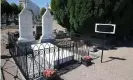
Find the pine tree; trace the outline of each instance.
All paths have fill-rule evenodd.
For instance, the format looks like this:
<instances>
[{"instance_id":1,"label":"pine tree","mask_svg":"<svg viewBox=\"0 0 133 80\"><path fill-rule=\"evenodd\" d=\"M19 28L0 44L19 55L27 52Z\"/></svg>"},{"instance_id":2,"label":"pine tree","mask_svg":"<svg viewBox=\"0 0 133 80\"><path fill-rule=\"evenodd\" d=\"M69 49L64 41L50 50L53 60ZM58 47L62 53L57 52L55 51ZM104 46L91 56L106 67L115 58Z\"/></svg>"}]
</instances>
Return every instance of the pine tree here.
<instances>
[{"instance_id":1,"label":"pine tree","mask_svg":"<svg viewBox=\"0 0 133 80\"><path fill-rule=\"evenodd\" d=\"M81 35L95 34L95 23L109 23L116 24L116 35L125 35L129 34L132 29L133 31L133 1L131 0L52 0L51 5L52 9L54 13L54 15L59 24L68 29L69 32L73 34L83 34Z\"/></svg>"}]
</instances>

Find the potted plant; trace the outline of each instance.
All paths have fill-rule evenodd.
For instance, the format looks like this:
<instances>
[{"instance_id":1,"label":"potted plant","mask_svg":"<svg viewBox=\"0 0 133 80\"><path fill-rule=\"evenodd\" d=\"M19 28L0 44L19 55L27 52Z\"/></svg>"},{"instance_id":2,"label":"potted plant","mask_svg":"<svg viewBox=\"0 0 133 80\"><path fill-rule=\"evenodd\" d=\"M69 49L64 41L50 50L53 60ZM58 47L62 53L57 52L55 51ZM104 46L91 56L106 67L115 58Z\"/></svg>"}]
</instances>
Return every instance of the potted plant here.
<instances>
[{"instance_id":1,"label":"potted plant","mask_svg":"<svg viewBox=\"0 0 133 80\"><path fill-rule=\"evenodd\" d=\"M86 65L84 66L89 66L91 63L92 57L91 57L87 55L88 56L83 56L81 59L82 64Z\"/></svg>"},{"instance_id":2,"label":"potted plant","mask_svg":"<svg viewBox=\"0 0 133 80\"><path fill-rule=\"evenodd\" d=\"M47 80L56 80L57 76L57 71L53 69L45 69L43 73L44 78Z\"/></svg>"}]
</instances>

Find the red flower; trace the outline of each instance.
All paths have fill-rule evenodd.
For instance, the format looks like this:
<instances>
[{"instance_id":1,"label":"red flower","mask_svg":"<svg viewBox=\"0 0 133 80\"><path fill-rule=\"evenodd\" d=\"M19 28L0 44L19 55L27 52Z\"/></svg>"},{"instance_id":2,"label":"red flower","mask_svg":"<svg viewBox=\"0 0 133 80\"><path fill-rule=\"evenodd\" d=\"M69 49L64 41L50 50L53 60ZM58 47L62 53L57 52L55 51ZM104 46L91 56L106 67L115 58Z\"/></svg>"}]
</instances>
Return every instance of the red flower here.
<instances>
[{"instance_id":1,"label":"red flower","mask_svg":"<svg viewBox=\"0 0 133 80\"><path fill-rule=\"evenodd\" d=\"M51 77L56 74L56 70L51 69L48 69L44 70L43 74L46 78Z\"/></svg>"},{"instance_id":2,"label":"red flower","mask_svg":"<svg viewBox=\"0 0 133 80\"><path fill-rule=\"evenodd\" d=\"M88 56L83 56L83 59L88 60L92 60L92 57Z\"/></svg>"}]
</instances>

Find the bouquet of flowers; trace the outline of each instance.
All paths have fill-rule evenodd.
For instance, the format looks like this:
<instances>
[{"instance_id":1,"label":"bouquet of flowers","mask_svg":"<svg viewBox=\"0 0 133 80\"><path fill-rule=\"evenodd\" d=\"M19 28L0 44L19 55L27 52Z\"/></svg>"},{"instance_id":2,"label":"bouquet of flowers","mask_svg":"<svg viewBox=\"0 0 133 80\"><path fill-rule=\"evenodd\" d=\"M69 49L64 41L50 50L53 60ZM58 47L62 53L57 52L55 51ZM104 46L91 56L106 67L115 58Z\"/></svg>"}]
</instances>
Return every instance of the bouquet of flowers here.
<instances>
[{"instance_id":1,"label":"bouquet of flowers","mask_svg":"<svg viewBox=\"0 0 133 80\"><path fill-rule=\"evenodd\" d=\"M92 60L92 57L88 56L83 56L83 58L81 59L86 60L90 60L88 61Z\"/></svg>"},{"instance_id":2,"label":"bouquet of flowers","mask_svg":"<svg viewBox=\"0 0 133 80\"><path fill-rule=\"evenodd\" d=\"M92 57L91 57L87 55L88 56L84 56L81 58L82 64L84 64L85 66L89 66L91 63Z\"/></svg>"},{"instance_id":3,"label":"bouquet of flowers","mask_svg":"<svg viewBox=\"0 0 133 80\"><path fill-rule=\"evenodd\" d=\"M56 70L52 69L45 69L43 73L43 76L48 80L56 80L54 79L57 75L55 74L57 73Z\"/></svg>"}]
</instances>

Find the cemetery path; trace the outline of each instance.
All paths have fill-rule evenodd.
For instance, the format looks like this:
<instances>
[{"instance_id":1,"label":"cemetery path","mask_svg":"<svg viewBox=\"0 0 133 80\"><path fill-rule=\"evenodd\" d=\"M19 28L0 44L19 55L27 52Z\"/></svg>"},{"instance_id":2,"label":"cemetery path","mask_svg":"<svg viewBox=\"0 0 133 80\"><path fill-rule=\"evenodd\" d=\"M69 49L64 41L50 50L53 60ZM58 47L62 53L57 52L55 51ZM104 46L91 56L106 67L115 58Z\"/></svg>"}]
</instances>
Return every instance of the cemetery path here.
<instances>
[{"instance_id":1,"label":"cemetery path","mask_svg":"<svg viewBox=\"0 0 133 80\"><path fill-rule=\"evenodd\" d=\"M6 59L1 59L1 74L2 80L25 80L18 68L13 59L11 58L4 58ZM8 37L7 35L8 31L13 32L17 30L18 29L5 29L7 30L2 30L1 33L1 56L5 57L3 56L7 57L5 56L10 56L9 51L10 50L6 49L6 44L8 43L8 39L7 41Z\"/></svg>"},{"instance_id":2,"label":"cemetery path","mask_svg":"<svg viewBox=\"0 0 133 80\"><path fill-rule=\"evenodd\" d=\"M58 24L56 20L54 20L53 23L53 30L56 29L58 30L56 31L65 31L65 27L64 29L61 25Z\"/></svg>"},{"instance_id":3,"label":"cemetery path","mask_svg":"<svg viewBox=\"0 0 133 80\"><path fill-rule=\"evenodd\" d=\"M64 80L133 80L133 48L130 48L122 47L115 50L104 51L103 62L104 63L100 63L100 58L93 60L94 64L88 67L86 67L83 65L82 65L75 69L61 76Z\"/></svg>"}]
</instances>

